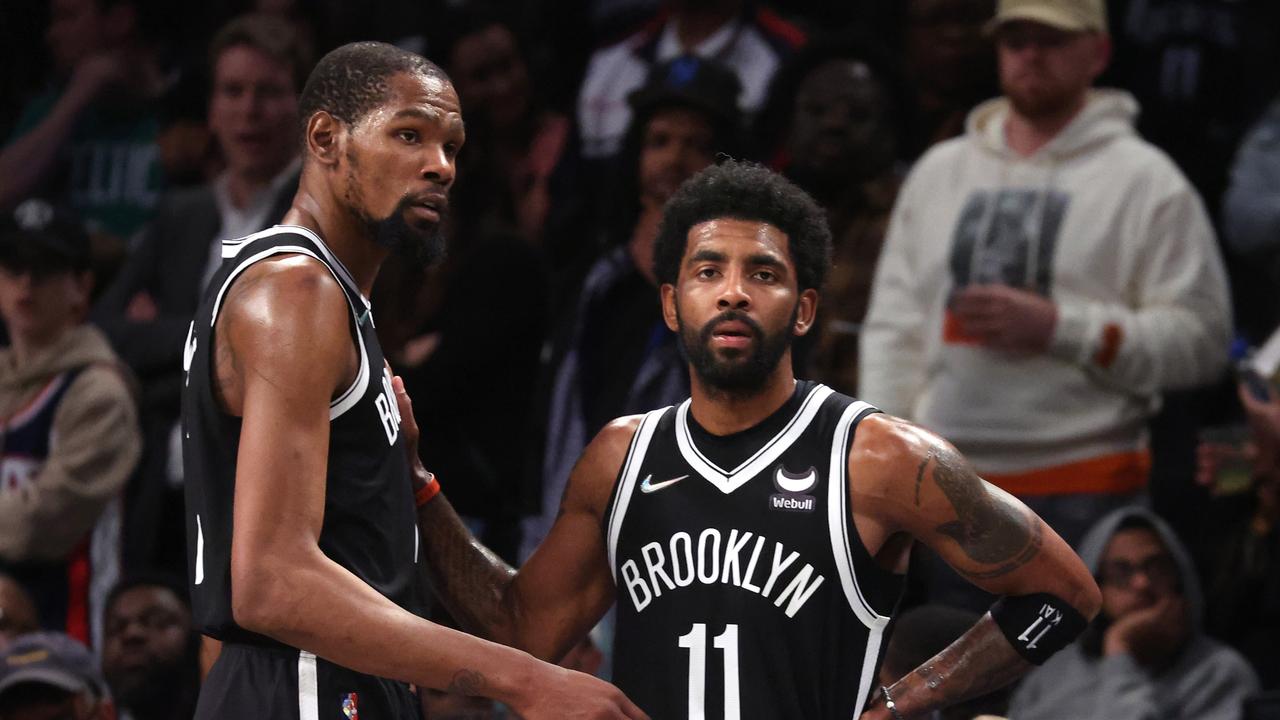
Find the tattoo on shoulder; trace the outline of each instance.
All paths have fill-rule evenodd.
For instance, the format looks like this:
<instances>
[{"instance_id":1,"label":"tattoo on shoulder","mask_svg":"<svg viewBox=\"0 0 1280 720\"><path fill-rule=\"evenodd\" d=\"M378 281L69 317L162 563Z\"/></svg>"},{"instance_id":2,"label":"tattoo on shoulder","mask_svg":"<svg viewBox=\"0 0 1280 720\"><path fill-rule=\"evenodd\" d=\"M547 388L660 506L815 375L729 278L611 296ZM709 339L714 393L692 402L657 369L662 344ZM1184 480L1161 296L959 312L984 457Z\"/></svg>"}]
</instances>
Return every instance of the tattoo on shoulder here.
<instances>
[{"instance_id":1,"label":"tattoo on shoulder","mask_svg":"<svg viewBox=\"0 0 1280 720\"><path fill-rule=\"evenodd\" d=\"M932 478L956 512L957 519L938 525L936 531L955 540L970 559L983 566L983 570L957 569L972 579L990 579L1007 574L1030 562L1040 551L1043 541L1041 524L1028 517L1023 509L987 492L975 471L957 452L935 445L924 461L933 460Z\"/></svg>"},{"instance_id":2,"label":"tattoo on shoulder","mask_svg":"<svg viewBox=\"0 0 1280 720\"><path fill-rule=\"evenodd\" d=\"M454 675L447 689L447 692L469 696L479 696L483 694L486 683L484 675L476 671L467 669L460 669Z\"/></svg>"},{"instance_id":3,"label":"tattoo on shoulder","mask_svg":"<svg viewBox=\"0 0 1280 720\"><path fill-rule=\"evenodd\" d=\"M924 477L924 473L929 463L937 457L940 447L935 445L929 451L918 467L915 483L915 504L918 508L921 502L920 499L920 490Z\"/></svg>"}]
</instances>

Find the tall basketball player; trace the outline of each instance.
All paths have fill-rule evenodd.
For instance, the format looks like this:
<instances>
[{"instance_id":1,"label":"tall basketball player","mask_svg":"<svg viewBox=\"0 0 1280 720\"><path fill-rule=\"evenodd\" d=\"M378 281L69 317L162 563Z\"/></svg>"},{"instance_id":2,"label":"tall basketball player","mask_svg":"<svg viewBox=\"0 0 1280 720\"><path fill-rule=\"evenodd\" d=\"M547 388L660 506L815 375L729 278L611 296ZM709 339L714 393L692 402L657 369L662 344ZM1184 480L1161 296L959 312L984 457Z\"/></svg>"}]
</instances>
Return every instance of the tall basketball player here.
<instances>
[{"instance_id":1,"label":"tall basketball player","mask_svg":"<svg viewBox=\"0 0 1280 720\"><path fill-rule=\"evenodd\" d=\"M596 679L538 661L527 654L421 620L413 580L419 550L405 442L367 297L382 262L397 248L427 259L442 247L438 232L464 131L457 95L443 72L417 55L375 42L341 47L321 60L302 93L305 160L299 191L283 225L223 245L221 266L214 274L187 341L183 420L193 610L199 630L225 642L198 699L197 718L375 718L418 718L421 710L409 683L497 698L528 718L644 718L617 689Z\"/></svg>"},{"instance_id":2,"label":"tall basketball player","mask_svg":"<svg viewBox=\"0 0 1280 720\"><path fill-rule=\"evenodd\" d=\"M617 600L614 681L655 718L855 718L871 702L866 719L906 718L1003 685L1076 637L1100 606L1099 590L1082 562L1054 532L1018 501L981 480L945 440L820 385L793 378L790 354L791 339L810 331L831 249L823 212L802 191L760 166L725 161L688 180L667 205L655 256L666 322L681 338L691 366L692 397L679 405L610 423L589 445L570 477L558 519L545 542L517 574L478 550L439 496L419 509L429 564L452 611L478 632L550 660L563 654ZM1005 597L956 644L890 687L873 688L884 633L898 598L911 541L925 542L978 586ZM417 429L405 412L409 434Z\"/></svg>"}]
</instances>

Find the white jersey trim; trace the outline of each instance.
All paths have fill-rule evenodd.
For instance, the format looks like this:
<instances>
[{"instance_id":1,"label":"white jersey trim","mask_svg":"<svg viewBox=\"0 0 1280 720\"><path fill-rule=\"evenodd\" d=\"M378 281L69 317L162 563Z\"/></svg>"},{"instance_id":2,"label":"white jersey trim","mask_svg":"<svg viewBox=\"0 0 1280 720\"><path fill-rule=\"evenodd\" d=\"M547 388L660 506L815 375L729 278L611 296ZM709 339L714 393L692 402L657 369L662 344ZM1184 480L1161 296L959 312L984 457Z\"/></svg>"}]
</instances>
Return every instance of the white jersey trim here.
<instances>
[{"instance_id":1,"label":"white jersey trim","mask_svg":"<svg viewBox=\"0 0 1280 720\"><path fill-rule=\"evenodd\" d=\"M237 255L245 245L256 240L278 234L291 233L304 235L314 242L329 265L333 269L340 282L346 285L360 297L366 308L372 307L369 299L365 297L347 268L336 256L320 236L306 226L279 224L266 229L241 238L222 241L222 258L227 259Z\"/></svg>"},{"instance_id":2,"label":"white jersey trim","mask_svg":"<svg viewBox=\"0 0 1280 720\"><path fill-rule=\"evenodd\" d=\"M299 714L300 720L319 720L318 678L316 655L306 651L299 651L298 668L298 692Z\"/></svg>"},{"instance_id":3,"label":"white jersey trim","mask_svg":"<svg viewBox=\"0 0 1280 720\"><path fill-rule=\"evenodd\" d=\"M859 681L856 708L851 720L858 720L861 716L861 709L866 706L871 689L875 684L875 671L883 636L884 625L882 624L874 628L870 628L865 649L862 670Z\"/></svg>"},{"instance_id":4,"label":"white jersey trim","mask_svg":"<svg viewBox=\"0 0 1280 720\"><path fill-rule=\"evenodd\" d=\"M266 249L250 256L238 264L225 279L216 296L210 319L210 337L225 294L238 275L261 259L277 254L302 254L315 259L327 268L339 283L343 282L336 269L310 249L299 245L282 245ZM368 358L360 332L359 316L348 296L347 303L355 320L360 360L357 375L351 385L337 398L330 402L329 421L335 420L356 404L363 396L368 385L370 374ZM284 231L273 229L230 243L224 243L223 257L237 257L243 243L257 238L279 233Z\"/></svg>"},{"instance_id":5,"label":"white jersey trim","mask_svg":"<svg viewBox=\"0 0 1280 720\"><path fill-rule=\"evenodd\" d=\"M877 632L887 624L889 618L878 613L865 598L860 588L851 551L850 532L856 532L856 528L850 528L849 496L847 472L848 466L848 444L855 420L874 408L866 402L855 401L841 414L834 432L829 473L827 510L829 535L834 559L845 595L853 612L868 629Z\"/></svg>"},{"instance_id":6,"label":"white jersey trim","mask_svg":"<svg viewBox=\"0 0 1280 720\"><path fill-rule=\"evenodd\" d=\"M687 399L677 408L676 425L676 441L681 454L689 465L700 475L725 494L730 494L767 468L801 436L817 414L825 400L834 392L831 388L817 384L809 393L796 413L783 429L735 469L728 471L721 468L700 452L694 443L688 422L688 414L692 399Z\"/></svg>"},{"instance_id":7,"label":"white jersey trim","mask_svg":"<svg viewBox=\"0 0 1280 720\"><path fill-rule=\"evenodd\" d=\"M635 486L638 475L657 425L663 415L669 408L662 408L645 414L633 438L621 470L615 502L607 522L608 556L609 567L616 586L617 576L616 551L621 529Z\"/></svg>"}]
</instances>

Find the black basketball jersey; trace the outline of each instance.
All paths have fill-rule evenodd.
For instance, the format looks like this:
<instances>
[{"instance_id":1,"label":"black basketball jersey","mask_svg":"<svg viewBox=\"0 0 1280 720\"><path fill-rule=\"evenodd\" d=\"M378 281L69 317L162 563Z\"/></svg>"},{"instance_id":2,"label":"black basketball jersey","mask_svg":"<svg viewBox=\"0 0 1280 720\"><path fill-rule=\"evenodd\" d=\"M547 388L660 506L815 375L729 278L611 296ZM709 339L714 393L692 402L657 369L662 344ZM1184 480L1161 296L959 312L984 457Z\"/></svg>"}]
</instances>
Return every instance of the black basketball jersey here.
<instances>
[{"instance_id":1,"label":"black basketball jersey","mask_svg":"<svg viewBox=\"0 0 1280 720\"><path fill-rule=\"evenodd\" d=\"M610 565L619 591L613 681L654 719L856 719L874 683L884 631L902 588L901 577L878 567L862 544L852 522L846 465L857 423L876 409L814 383L801 382L789 403L753 429L717 439L696 426L689 412L690 402L646 414L634 436L611 499L605 526Z\"/></svg>"},{"instance_id":2,"label":"black basketball jersey","mask_svg":"<svg viewBox=\"0 0 1280 720\"><path fill-rule=\"evenodd\" d=\"M318 544L325 555L407 610L422 614L414 588L414 568L419 550L415 508L403 443L400 437L398 409L375 330L369 301L362 296L349 272L316 234L302 227L278 226L222 245L223 263L212 278L188 335L184 358L186 377L182 397L183 453L192 605L195 625L202 633L227 641L271 645L276 642L236 626L231 611L230 565L233 522L232 511L241 420L224 412L214 392L213 326L228 289L248 266L281 253L307 255L325 264L347 296L353 333L358 337L359 368L354 383L331 402L324 519Z\"/></svg>"}]
</instances>

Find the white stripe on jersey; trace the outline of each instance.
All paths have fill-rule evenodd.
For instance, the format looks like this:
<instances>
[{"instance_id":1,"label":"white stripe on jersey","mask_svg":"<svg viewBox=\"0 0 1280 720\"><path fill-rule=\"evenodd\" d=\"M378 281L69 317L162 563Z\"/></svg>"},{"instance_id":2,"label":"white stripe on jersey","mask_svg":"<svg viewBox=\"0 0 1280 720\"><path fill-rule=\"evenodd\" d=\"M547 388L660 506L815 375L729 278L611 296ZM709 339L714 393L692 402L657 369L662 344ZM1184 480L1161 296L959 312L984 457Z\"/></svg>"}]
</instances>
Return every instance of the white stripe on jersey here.
<instances>
[{"instance_id":1,"label":"white stripe on jersey","mask_svg":"<svg viewBox=\"0 0 1280 720\"><path fill-rule=\"evenodd\" d=\"M210 320L210 336L224 295L238 275L260 260L276 254L301 254L315 259L330 271L339 284L344 283L336 268L307 247L295 245L282 245L269 248L254 254L239 263L226 277L216 296ZM331 423L356 404L363 397L369 381L370 373L369 364L363 340L357 337L360 358L357 376L349 387L336 399L331 401L329 416ZM224 257L235 257L241 248L240 244L224 243ZM357 309L344 292L344 296L355 320L358 333L360 324ZM274 232L269 231L246 237L245 241L285 232L273 227ZM228 256L228 247L236 247Z\"/></svg>"},{"instance_id":2,"label":"white stripe on jersey","mask_svg":"<svg viewBox=\"0 0 1280 720\"><path fill-rule=\"evenodd\" d=\"M298 688L299 716L300 720L319 720L319 709L317 663L315 654L305 651L299 651L298 670Z\"/></svg>"},{"instance_id":3,"label":"white stripe on jersey","mask_svg":"<svg viewBox=\"0 0 1280 720\"><path fill-rule=\"evenodd\" d=\"M655 429L659 421L668 408L649 411L643 418L634 436L621 472L615 503L607 523L608 552L609 568L617 585L617 564L616 551L621 529L640 469L642 465Z\"/></svg>"},{"instance_id":4,"label":"white stripe on jersey","mask_svg":"<svg viewBox=\"0 0 1280 720\"><path fill-rule=\"evenodd\" d=\"M864 597L859 586L850 547L849 498L849 487L847 475L849 440L856 418L874 408L865 402L856 401L845 409L837 423L833 438L830 469L828 477L828 526L833 556L845 595L853 612L869 630L876 632L883 628L889 618L878 613Z\"/></svg>"}]
</instances>

